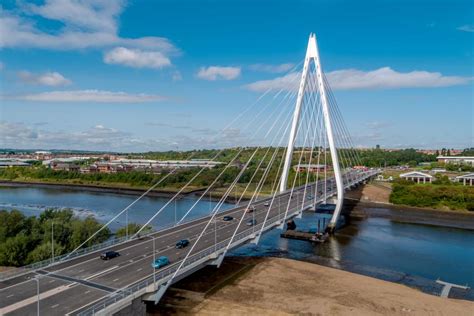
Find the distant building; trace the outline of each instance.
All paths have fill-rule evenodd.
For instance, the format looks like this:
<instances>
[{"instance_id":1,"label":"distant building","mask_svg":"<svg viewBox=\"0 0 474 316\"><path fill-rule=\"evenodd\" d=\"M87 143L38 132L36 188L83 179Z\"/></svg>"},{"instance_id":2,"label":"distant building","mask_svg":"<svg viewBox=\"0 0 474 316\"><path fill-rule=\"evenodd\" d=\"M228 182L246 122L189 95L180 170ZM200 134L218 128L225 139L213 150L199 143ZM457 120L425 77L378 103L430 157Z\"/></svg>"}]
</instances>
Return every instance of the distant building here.
<instances>
[{"instance_id":1,"label":"distant building","mask_svg":"<svg viewBox=\"0 0 474 316\"><path fill-rule=\"evenodd\" d=\"M30 166L30 164L25 162L19 161L0 161L0 168L17 167L25 167Z\"/></svg>"},{"instance_id":2,"label":"distant building","mask_svg":"<svg viewBox=\"0 0 474 316\"><path fill-rule=\"evenodd\" d=\"M437 159L438 162L443 163L461 164L465 164L469 165L474 166L474 156L438 156Z\"/></svg>"},{"instance_id":3,"label":"distant building","mask_svg":"<svg viewBox=\"0 0 474 316\"><path fill-rule=\"evenodd\" d=\"M80 166L74 163L62 162L53 162L50 166L53 170L58 171L80 172Z\"/></svg>"},{"instance_id":4,"label":"distant building","mask_svg":"<svg viewBox=\"0 0 474 316\"><path fill-rule=\"evenodd\" d=\"M319 171L324 171L326 166L327 165L321 164L300 164L293 166L293 168L296 172L309 172L313 173Z\"/></svg>"},{"instance_id":5,"label":"distant building","mask_svg":"<svg viewBox=\"0 0 474 316\"><path fill-rule=\"evenodd\" d=\"M460 175L462 176L457 176L455 179L455 181L463 183L463 185L467 185L472 186L474 183L474 173L467 173L469 174Z\"/></svg>"},{"instance_id":6,"label":"distant building","mask_svg":"<svg viewBox=\"0 0 474 316\"><path fill-rule=\"evenodd\" d=\"M417 183L424 183L429 182L431 183L434 177L433 176L422 172L416 171L411 171L411 172L400 174L400 178L410 181L413 181Z\"/></svg>"}]
</instances>

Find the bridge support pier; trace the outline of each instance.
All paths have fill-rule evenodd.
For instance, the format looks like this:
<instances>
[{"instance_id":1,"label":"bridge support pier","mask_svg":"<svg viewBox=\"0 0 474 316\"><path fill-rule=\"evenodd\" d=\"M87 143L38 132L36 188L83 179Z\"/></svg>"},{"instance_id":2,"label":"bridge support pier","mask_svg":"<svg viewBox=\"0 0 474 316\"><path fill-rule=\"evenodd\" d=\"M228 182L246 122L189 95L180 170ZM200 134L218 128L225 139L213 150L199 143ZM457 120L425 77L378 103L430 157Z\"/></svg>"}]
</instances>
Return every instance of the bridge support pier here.
<instances>
[{"instance_id":1,"label":"bridge support pier","mask_svg":"<svg viewBox=\"0 0 474 316\"><path fill-rule=\"evenodd\" d=\"M215 255L211 255L211 259L215 259L208 264L208 265L215 266L218 268L220 268L221 265L225 256L223 252L223 254Z\"/></svg>"}]
</instances>

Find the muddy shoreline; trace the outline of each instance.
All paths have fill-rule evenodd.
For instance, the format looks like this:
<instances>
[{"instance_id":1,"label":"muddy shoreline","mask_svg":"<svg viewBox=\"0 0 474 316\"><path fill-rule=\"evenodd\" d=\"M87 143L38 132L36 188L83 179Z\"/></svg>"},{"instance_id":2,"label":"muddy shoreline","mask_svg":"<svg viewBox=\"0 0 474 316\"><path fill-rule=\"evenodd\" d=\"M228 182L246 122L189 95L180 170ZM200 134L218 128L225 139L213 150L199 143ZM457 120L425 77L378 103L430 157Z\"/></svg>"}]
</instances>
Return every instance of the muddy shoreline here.
<instances>
[{"instance_id":1,"label":"muddy shoreline","mask_svg":"<svg viewBox=\"0 0 474 316\"><path fill-rule=\"evenodd\" d=\"M344 213L352 219L362 219L370 217L383 218L402 223L428 225L471 230L474 230L474 214L469 212L447 211L414 207L373 202L367 202L350 200L346 199Z\"/></svg>"},{"instance_id":2,"label":"muddy shoreline","mask_svg":"<svg viewBox=\"0 0 474 316\"><path fill-rule=\"evenodd\" d=\"M222 315L226 314L269 315L293 315L297 314L314 315L403 315L409 313L415 315L463 315L474 306L473 302L467 300L448 298L440 298L441 286L435 284L430 295L415 288L400 284L395 281L389 282L371 277L302 261L280 258L227 257L219 269L209 266L178 282L168 291L158 305L149 304L146 311L151 315Z\"/></svg>"}]
</instances>

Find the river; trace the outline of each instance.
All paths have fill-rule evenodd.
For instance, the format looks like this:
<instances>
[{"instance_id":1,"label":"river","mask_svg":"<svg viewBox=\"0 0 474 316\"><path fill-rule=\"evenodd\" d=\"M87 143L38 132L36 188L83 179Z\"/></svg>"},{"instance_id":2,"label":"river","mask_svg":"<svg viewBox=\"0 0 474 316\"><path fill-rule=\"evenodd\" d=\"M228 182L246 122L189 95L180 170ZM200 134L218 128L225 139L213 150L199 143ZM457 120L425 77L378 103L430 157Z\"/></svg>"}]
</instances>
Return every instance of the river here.
<instances>
[{"instance_id":1,"label":"river","mask_svg":"<svg viewBox=\"0 0 474 316\"><path fill-rule=\"evenodd\" d=\"M370 218L362 220L354 220L324 244L313 244L306 241L291 240L280 238L280 231L275 229L265 234L258 246L250 244L233 250L230 255L278 256L314 262L395 282L418 288L429 293L439 293L440 287L434 282L439 278L444 281L465 285L474 286L474 231L433 226L400 223L382 218ZM76 190L64 190L41 188L10 188L0 188L0 209L17 209L28 215L37 215L47 208L70 208L79 216L94 215L100 222L106 222L135 199L136 196L91 192ZM128 215L129 221L142 223L165 204L168 199L160 197L146 197L131 208ZM151 224L156 228L164 227L173 223L176 218L180 218L192 205L197 199L190 197L169 205ZM304 214L302 219L295 220L299 229L308 229L315 226L318 215L310 212ZM204 200L198 203L191 214L192 219L208 213L217 203ZM462 291L452 290L453 296L474 300L474 291ZM125 215L112 222L112 230L125 224ZM232 204L225 204L223 208L230 208Z\"/></svg>"}]
</instances>

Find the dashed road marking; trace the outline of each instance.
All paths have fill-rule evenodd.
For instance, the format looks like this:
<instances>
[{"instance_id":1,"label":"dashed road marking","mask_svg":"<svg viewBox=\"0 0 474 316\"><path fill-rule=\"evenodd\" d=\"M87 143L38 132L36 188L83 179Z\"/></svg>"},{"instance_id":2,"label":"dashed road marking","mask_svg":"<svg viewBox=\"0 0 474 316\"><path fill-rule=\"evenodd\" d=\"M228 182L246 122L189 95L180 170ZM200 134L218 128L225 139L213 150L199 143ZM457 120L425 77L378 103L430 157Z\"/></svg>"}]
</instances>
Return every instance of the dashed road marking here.
<instances>
[{"instance_id":1,"label":"dashed road marking","mask_svg":"<svg viewBox=\"0 0 474 316\"><path fill-rule=\"evenodd\" d=\"M92 291L88 290L83 293L86 294L87 294L91 292Z\"/></svg>"},{"instance_id":2,"label":"dashed road marking","mask_svg":"<svg viewBox=\"0 0 474 316\"><path fill-rule=\"evenodd\" d=\"M56 281L57 280L51 280L47 283L52 283Z\"/></svg>"},{"instance_id":3,"label":"dashed road marking","mask_svg":"<svg viewBox=\"0 0 474 316\"><path fill-rule=\"evenodd\" d=\"M115 282L119 280L119 278L117 278L112 281L113 282Z\"/></svg>"},{"instance_id":4,"label":"dashed road marking","mask_svg":"<svg viewBox=\"0 0 474 316\"><path fill-rule=\"evenodd\" d=\"M59 304L54 304L56 305L52 305L51 308L53 308L53 309L59 306Z\"/></svg>"},{"instance_id":5,"label":"dashed road marking","mask_svg":"<svg viewBox=\"0 0 474 316\"><path fill-rule=\"evenodd\" d=\"M11 294L6 297L8 298L15 296L13 295L15 294Z\"/></svg>"},{"instance_id":6,"label":"dashed road marking","mask_svg":"<svg viewBox=\"0 0 474 316\"><path fill-rule=\"evenodd\" d=\"M140 268L136 270L138 272L142 270L142 268Z\"/></svg>"}]
</instances>

